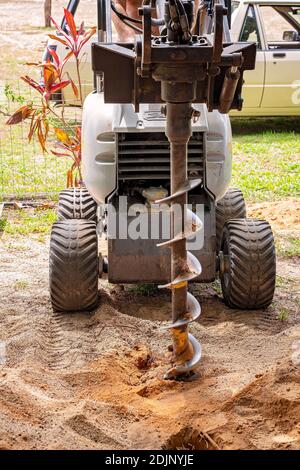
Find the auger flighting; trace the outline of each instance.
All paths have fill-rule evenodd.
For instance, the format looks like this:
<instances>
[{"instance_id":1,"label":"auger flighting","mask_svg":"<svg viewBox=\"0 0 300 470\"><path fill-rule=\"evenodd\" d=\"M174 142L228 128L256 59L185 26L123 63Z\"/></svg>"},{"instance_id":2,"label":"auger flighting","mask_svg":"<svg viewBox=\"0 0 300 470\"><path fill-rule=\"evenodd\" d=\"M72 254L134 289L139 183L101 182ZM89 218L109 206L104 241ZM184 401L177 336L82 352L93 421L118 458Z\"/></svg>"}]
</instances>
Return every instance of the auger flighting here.
<instances>
[{"instance_id":1,"label":"auger flighting","mask_svg":"<svg viewBox=\"0 0 300 470\"><path fill-rule=\"evenodd\" d=\"M165 374L165 378L170 379L186 376L195 369L201 357L201 347L197 340L188 332L188 324L200 317L201 309L197 300L188 290L188 282L201 274L201 265L197 258L191 253L186 250L186 239L193 235L201 229L202 223L198 217L187 206L187 192L202 183L200 179L188 181L187 174L187 145L192 133L191 122L194 111L190 102L182 103L167 101L166 111L167 123L166 134L170 142L171 172L171 195L157 202L171 204L171 229L172 239L157 246L168 246L171 250L171 282L159 287L172 289L172 324L166 327L171 331L173 342L173 353L174 363L172 368ZM180 84L169 84L167 88L171 88L169 98L178 96ZM191 93L194 93L191 86Z\"/></svg>"},{"instance_id":2,"label":"auger flighting","mask_svg":"<svg viewBox=\"0 0 300 470\"><path fill-rule=\"evenodd\" d=\"M173 363L172 368L164 374L166 379L174 379L188 376L195 368L201 359L201 345L188 330L189 323L193 322L200 316L201 310L200 305L197 300L188 290L188 282L199 276L201 272L201 265L198 259L186 249L186 239L201 229L202 223L198 217L187 206L188 201L187 195L190 190L201 184L201 179L189 181L187 172L188 152L188 143L192 133L191 122L198 112L192 107L192 103L196 98L196 78L191 67L179 67L171 63L165 65L162 70L156 70L154 78L161 81L162 98L166 103L165 111L166 115L166 135L170 143L171 192L170 196L159 201L161 203L169 203L171 207L171 231L172 239L157 246L168 246L171 250L171 282L159 287L172 289L172 322L167 328L171 331L173 342ZM192 44L191 24L193 20L193 2L186 3L186 10L180 1L170 0L166 7L166 15L168 19L168 38L174 45L187 44ZM188 19L186 11L190 14ZM179 211L173 209L179 207Z\"/></svg>"},{"instance_id":3,"label":"auger flighting","mask_svg":"<svg viewBox=\"0 0 300 470\"><path fill-rule=\"evenodd\" d=\"M165 379L175 379L188 377L195 369L201 358L201 345L188 330L188 325L200 316L201 309L197 300L188 290L188 282L198 277L201 273L200 261L186 249L186 240L193 233L189 233L186 226L188 217L194 221L191 225L194 234L201 229L202 224L199 218L187 209L187 195L190 190L202 183L201 179L189 181L187 172L188 156L188 143L192 133L191 120L197 116L197 112L191 104L197 100L197 82L202 80L204 88L209 86L205 79L210 65L206 63L204 47L201 51L201 46L209 45L206 38L193 35L192 30L194 19L194 1L169 0L165 5L165 23L167 27L167 42L168 53L163 60L155 62L151 36L151 8L148 4L140 10L143 17L143 43L140 73L142 77L152 76L157 81L161 82L161 100L165 102L166 126L166 135L170 144L170 171L171 195L157 202L171 204L171 229L172 239L157 246L168 246L171 250L171 282L159 287L170 288L172 292L172 323L168 327L171 331L173 342L173 365L165 375ZM223 18L227 11L222 5L217 4L211 19L214 29L215 40L212 52L211 62L219 62L222 52ZM233 97L232 82L225 91L223 99L226 99L229 89ZM180 220L176 217L176 213L173 209L176 205L180 207ZM212 64L212 76L220 70ZM189 57L190 50L194 51L199 51L193 57ZM159 45L159 39L154 43Z\"/></svg>"}]
</instances>

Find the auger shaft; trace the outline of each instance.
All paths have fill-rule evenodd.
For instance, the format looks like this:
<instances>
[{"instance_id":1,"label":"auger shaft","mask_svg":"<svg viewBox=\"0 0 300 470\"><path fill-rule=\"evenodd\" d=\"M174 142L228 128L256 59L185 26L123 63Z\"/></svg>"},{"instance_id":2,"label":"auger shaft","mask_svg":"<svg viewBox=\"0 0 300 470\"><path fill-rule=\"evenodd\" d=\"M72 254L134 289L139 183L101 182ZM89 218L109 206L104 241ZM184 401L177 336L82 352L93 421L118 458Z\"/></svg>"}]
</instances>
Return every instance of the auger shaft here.
<instances>
[{"instance_id":1,"label":"auger shaft","mask_svg":"<svg viewBox=\"0 0 300 470\"><path fill-rule=\"evenodd\" d=\"M173 103L167 102L167 124L166 133L170 143L171 175L171 194L175 193L181 188L187 184L187 145L192 133L191 128L191 103ZM184 237L183 239L173 244L171 248L171 279L173 280L186 271L187 258L186 247L186 241ZM171 208L172 219L171 220L171 238L175 237L179 230L184 233L184 224L186 217L187 192L180 196L172 203ZM181 286L172 289L172 321L174 323L185 315L187 311L187 282L183 282ZM179 329L172 329L174 359L188 360L190 357L183 357L189 352L188 331L188 325L185 325ZM179 216L181 220L175 220ZM172 210L176 204L176 209Z\"/></svg>"},{"instance_id":2,"label":"auger shaft","mask_svg":"<svg viewBox=\"0 0 300 470\"><path fill-rule=\"evenodd\" d=\"M195 351L198 347L198 342L188 333L188 323L193 320L195 312L194 305L188 302L188 296L192 297L188 292L188 278L195 277L199 274L199 266L197 270L191 269L188 260L188 253L186 249L187 217L187 196L189 185L187 170L188 152L188 142L192 134L191 120L194 112L191 103L195 97L195 83L162 81L162 97L166 102L166 134L170 144L171 178L171 238L169 242L171 250L171 280L170 285L172 293L172 322L170 326L173 342L173 360L174 366L166 373L165 378L174 378L187 375L194 367L200 358L200 352Z\"/></svg>"}]
</instances>

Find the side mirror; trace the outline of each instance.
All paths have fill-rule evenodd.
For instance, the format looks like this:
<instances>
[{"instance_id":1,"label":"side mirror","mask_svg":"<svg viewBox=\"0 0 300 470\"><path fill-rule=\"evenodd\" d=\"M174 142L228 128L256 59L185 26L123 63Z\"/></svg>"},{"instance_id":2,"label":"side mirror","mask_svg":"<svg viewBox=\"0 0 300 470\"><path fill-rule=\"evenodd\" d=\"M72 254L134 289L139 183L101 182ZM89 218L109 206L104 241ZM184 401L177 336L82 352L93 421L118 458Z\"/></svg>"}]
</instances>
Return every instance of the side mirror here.
<instances>
[{"instance_id":1,"label":"side mirror","mask_svg":"<svg viewBox=\"0 0 300 470\"><path fill-rule=\"evenodd\" d=\"M283 34L283 41L292 42L297 41L299 40L299 36L297 32L293 30L291 31L284 31Z\"/></svg>"}]
</instances>

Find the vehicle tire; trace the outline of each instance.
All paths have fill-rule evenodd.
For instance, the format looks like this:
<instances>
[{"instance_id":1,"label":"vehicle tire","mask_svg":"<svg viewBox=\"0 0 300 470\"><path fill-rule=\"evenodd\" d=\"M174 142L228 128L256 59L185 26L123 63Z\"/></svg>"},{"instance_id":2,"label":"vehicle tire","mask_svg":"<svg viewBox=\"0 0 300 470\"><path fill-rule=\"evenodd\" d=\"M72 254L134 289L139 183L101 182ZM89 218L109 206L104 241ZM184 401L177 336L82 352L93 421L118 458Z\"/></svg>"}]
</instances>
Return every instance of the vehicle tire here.
<instances>
[{"instance_id":1,"label":"vehicle tire","mask_svg":"<svg viewBox=\"0 0 300 470\"><path fill-rule=\"evenodd\" d=\"M58 220L75 219L84 219L93 221L97 222L97 204L91 196L86 188L70 188L60 192L59 196L58 207Z\"/></svg>"},{"instance_id":2,"label":"vehicle tire","mask_svg":"<svg viewBox=\"0 0 300 470\"><path fill-rule=\"evenodd\" d=\"M50 258L49 262L50 292L53 309L56 311L66 312L88 310L94 309L98 302L98 272L99 268L98 259L98 247L96 229L96 223L92 221L74 219L70 220L59 221L53 224L50 242Z\"/></svg>"},{"instance_id":3,"label":"vehicle tire","mask_svg":"<svg viewBox=\"0 0 300 470\"><path fill-rule=\"evenodd\" d=\"M216 244L217 252L220 250L223 230L225 224L228 220L233 219L241 219L246 218L246 206L243 195L242 191L238 189L233 188L229 188L223 198L218 201L216 205Z\"/></svg>"},{"instance_id":4,"label":"vehicle tire","mask_svg":"<svg viewBox=\"0 0 300 470\"><path fill-rule=\"evenodd\" d=\"M272 230L268 222L263 220L251 219L234 219L226 222L224 227L220 257L220 276L223 295L225 303L230 307L244 309L258 309L268 307L272 302L274 293L276 277L276 260L274 240Z\"/></svg>"}]
</instances>

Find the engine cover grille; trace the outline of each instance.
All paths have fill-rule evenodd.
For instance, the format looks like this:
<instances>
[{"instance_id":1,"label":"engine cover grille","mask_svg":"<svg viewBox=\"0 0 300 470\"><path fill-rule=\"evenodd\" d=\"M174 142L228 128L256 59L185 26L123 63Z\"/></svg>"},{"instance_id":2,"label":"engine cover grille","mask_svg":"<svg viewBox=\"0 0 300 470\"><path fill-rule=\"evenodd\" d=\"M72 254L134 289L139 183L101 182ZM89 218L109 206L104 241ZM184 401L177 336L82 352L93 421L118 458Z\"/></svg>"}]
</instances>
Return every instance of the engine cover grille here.
<instances>
[{"instance_id":1,"label":"engine cover grille","mask_svg":"<svg viewBox=\"0 0 300 470\"><path fill-rule=\"evenodd\" d=\"M170 145L164 133L138 133L121 133L117 134L116 138L118 161L118 179L123 181L134 180L170 180ZM199 178L203 177L204 169L204 133L200 132L194 132L188 144L188 178Z\"/></svg>"}]
</instances>

